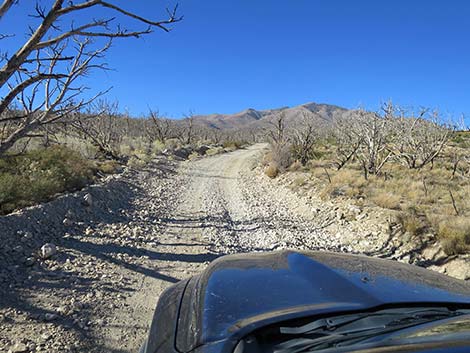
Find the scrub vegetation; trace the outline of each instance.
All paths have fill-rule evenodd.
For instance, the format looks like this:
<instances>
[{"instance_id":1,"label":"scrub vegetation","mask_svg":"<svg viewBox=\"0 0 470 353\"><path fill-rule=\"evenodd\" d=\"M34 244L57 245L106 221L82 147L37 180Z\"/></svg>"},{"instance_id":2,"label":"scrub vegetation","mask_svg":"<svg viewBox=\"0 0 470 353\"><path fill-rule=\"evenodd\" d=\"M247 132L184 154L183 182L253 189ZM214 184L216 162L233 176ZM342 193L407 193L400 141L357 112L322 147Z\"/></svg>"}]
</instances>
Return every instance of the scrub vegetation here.
<instances>
[{"instance_id":1,"label":"scrub vegetation","mask_svg":"<svg viewBox=\"0 0 470 353\"><path fill-rule=\"evenodd\" d=\"M444 251L449 255L468 252L470 245L470 132L458 130L455 125L445 124L438 112L426 110L417 113L405 111L388 103L379 113L358 110L349 112L335 119L331 124L322 126L310 119L310 125L287 127L281 114L273 129L270 153L265 160L267 176L274 177L280 172L296 170L309 171L313 183L323 198L332 199L340 198L349 200L359 206L376 206L390 210L405 231L417 236L426 233L432 233L441 241Z\"/></svg>"},{"instance_id":2,"label":"scrub vegetation","mask_svg":"<svg viewBox=\"0 0 470 353\"><path fill-rule=\"evenodd\" d=\"M27 152L16 156L6 156L0 160L0 214L4 214L21 207L48 200L53 195L67 191L73 191L81 188L92 181L97 170L97 166L84 158L78 153L67 148L59 146Z\"/></svg>"}]
</instances>

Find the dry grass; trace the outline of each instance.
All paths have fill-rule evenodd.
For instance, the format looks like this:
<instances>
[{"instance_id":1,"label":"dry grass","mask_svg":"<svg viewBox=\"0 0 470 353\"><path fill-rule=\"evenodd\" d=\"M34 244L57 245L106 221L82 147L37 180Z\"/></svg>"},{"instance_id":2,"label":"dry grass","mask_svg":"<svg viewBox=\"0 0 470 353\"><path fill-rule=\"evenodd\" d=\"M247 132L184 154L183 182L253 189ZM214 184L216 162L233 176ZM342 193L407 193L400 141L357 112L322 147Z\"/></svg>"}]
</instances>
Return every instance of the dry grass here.
<instances>
[{"instance_id":1,"label":"dry grass","mask_svg":"<svg viewBox=\"0 0 470 353\"><path fill-rule=\"evenodd\" d=\"M371 201L377 205L378 206L383 208L395 210L399 210L400 209L401 199L398 195L390 192L384 191L377 191L374 196L371 197Z\"/></svg>"},{"instance_id":2,"label":"dry grass","mask_svg":"<svg viewBox=\"0 0 470 353\"><path fill-rule=\"evenodd\" d=\"M279 169L276 163L272 162L265 168L265 170L264 171L267 176L271 178L276 178L279 173Z\"/></svg>"},{"instance_id":3,"label":"dry grass","mask_svg":"<svg viewBox=\"0 0 470 353\"><path fill-rule=\"evenodd\" d=\"M365 186L367 185L367 181L362 178L360 171L353 169L342 169L339 171L330 170L323 166L319 172L322 178L327 184L321 194L322 198L345 196L352 198L356 198L363 195Z\"/></svg>"},{"instance_id":4,"label":"dry grass","mask_svg":"<svg viewBox=\"0 0 470 353\"><path fill-rule=\"evenodd\" d=\"M308 183L308 179L304 176L300 176L296 178L295 179L291 186L293 190L296 190L307 185Z\"/></svg>"},{"instance_id":5,"label":"dry grass","mask_svg":"<svg viewBox=\"0 0 470 353\"><path fill-rule=\"evenodd\" d=\"M398 214L396 218L399 224L401 224L403 229L407 232L413 235L418 235L423 233L426 229L426 224L427 222L425 216L419 215L415 209L412 208Z\"/></svg>"}]
</instances>

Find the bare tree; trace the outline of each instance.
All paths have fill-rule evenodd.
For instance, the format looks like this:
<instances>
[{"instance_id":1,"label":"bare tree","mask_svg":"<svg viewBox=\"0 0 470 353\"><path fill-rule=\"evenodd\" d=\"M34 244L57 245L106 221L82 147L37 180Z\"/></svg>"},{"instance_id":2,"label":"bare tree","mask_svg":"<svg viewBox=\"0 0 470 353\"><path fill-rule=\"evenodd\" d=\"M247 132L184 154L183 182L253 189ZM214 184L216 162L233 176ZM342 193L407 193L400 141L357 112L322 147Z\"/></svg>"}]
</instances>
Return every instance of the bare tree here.
<instances>
[{"instance_id":1,"label":"bare tree","mask_svg":"<svg viewBox=\"0 0 470 353\"><path fill-rule=\"evenodd\" d=\"M213 143L218 144L224 139L224 135L220 128L213 128L209 131L211 131L210 139Z\"/></svg>"},{"instance_id":2,"label":"bare tree","mask_svg":"<svg viewBox=\"0 0 470 353\"><path fill-rule=\"evenodd\" d=\"M72 127L79 137L83 138L89 141L96 147L102 155L116 159L119 158L119 147L124 135L125 123L124 119L119 117L118 112L118 106L117 102L111 103L105 100L99 100L91 105L87 114L74 113L76 117L69 119Z\"/></svg>"},{"instance_id":3,"label":"bare tree","mask_svg":"<svg viewBox=\"0 0 470 353\"><path fill-rule=\"evenodd\" d=\"M391 120L393 117L393 106L390 104L385 104L382 109L383 114L361 110L356 111L356 123L353 125L356 130L356 134L363 136L362 143L358 151L358 157L362 162L365 171L370 174L378 174L385 164L393 155L389 148L393 134L391 128Z\"/></svg>"},{"instance_id":4,"label":"bare tree","mask_svg":"<svg viewBox=\"0 0 470 353\"><path fill-rule=\"evenodd\" d=\"M298 123L293 132L292 144L292 148L294 155L294 157L300 161L302 165L305 165L312 157L314 150L315 144L317 143L319 126L320 122L318 120L314 120L312 114L306 112L302 112L302 120Z\"/></svg>"},{"instance_id":5,"label":"bare tree","mask_svg":"<svg viewBox=\"0 0 470 353\"><path fill-rule=\"evenodd\" d=\"M284 112L280 112L273 121L269 122L270 127L268 131L268 135L270 140L272 157L273 162L275 162L280 169L286 168L291 164L290 138L287 133L286 116Z\"/></svg>"},{"instance_id":6,"label":"bare tree","mask_svg":"<svg viewBox=\"0 0 470 353\"><path fill-rule=\"evenodd\" d=\"M354 114L348 113L334 118L332 128L332 138L334 139L336 146L335 152L336 156L336 162L337 170L341 169L355 158L360 147L361 147L363 140L362 134L353 127L357 123L354 119Z\"/></svg>"},{"instance_id":7,"label":"bare tree","mask_svg":"<svg viewBox=\"0 0 470 353\"><path fill-rule=\"evenodd\" d=\"M0 142L0 156L12 147L19 139L36 135L45 126L63 122L75 112L80 111L97 97L106 92L99 92L89 98L83 98L82 93L87 89L82 80L94 69L107 69L106 63L102 61L114 38L138 37L149 34L156 28L168 31L168 25L182 20L176 13L177 7L168 12L168 19L159 21L147 19L110 2L101 0L88 0L76 1L54 0L49 6L38 0L30 3L34 12L32 16L36 19L30 23L30 32L26 41L11 55L5 54L4 64L0 69L0 90L7 92L0 100L0 124L3 131ZM17 1L5 0L0 6L0 20L14 10L14 5ZM91 18L83 23L76 24L75 19L86 18L90 11L99 9L105 18ZM126 29L119 23L125 18L132 20L142 28L135 30ZM19 105L12 115L11 105L15 100Z\"/></svg>"},{"instance_id":8,"label":"bare tree","mask_svg":"<svg viewBox=\"0 0 470 353\"><path fill-rule=\"evenodd\" d=\"M179 139L180 139L182 143L189 145L193 143L194 142L195 134L195 122L194 115L191 111L189 114L185 116L185 119L184 119L182 128L180 130Z\"/></svg>"},{"instance_id":9,"label":"bare tree","mask_svg":"<svg viewBox=\"0 0 470 353\"><path fill-rule=\"evenodd\" d=\"M434 161L439 155L447 144L452 130L450 127L444 125L438 111L430 111L426 109L422 109L419 113L408 116L405 110L399 109L400 113L394 120L393 125L398 138L396 142L393 146L393 152L397 158L399 160L410 169L419 169Z\"/></svg>"},{"instance_id":10,"label":"bare tree","mask_svg":"<svg viewBox=\"0 0 470 353\"><path fill-rule=\"evenodd\" d=\"M150 120L151 124L148 129L147 132L151 140L157 140L163 143L165 143L167 139L174 137L174 126L173 122L169 119L160 116L159 112L154 110L150 110Z\"/></svg>"}]
</instances>

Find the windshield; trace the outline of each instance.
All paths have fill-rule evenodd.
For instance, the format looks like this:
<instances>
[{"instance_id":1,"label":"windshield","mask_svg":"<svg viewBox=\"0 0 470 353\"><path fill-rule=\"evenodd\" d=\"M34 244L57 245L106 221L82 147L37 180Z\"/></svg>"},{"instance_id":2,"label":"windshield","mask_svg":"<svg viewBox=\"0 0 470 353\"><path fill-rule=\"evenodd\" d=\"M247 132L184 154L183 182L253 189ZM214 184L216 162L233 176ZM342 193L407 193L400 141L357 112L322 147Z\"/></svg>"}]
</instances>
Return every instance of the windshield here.
<instances>
[{"instance_id":1,"label":"windshield","mask_svg":"<svg viewBox=\"0 0 470 353\"><path fill-rule=\"evenodd\" d=\"M464 332L470 336L470 310L452 310L442 307L431 307L411 308L407 307L382 310L374 312L352 314L323 318L295 324L289 324L264 328L246 338L240 342L235 352L289 353L316 352L335 347L349 347L360 344L371 344L375 346L387 345L392 341L419 339L430 336ZM447 319L453 319L459 317L458 321L447 322L437 326L425 327L421 330L406 331L407 329Z\"/></svg>"}]
</instances>

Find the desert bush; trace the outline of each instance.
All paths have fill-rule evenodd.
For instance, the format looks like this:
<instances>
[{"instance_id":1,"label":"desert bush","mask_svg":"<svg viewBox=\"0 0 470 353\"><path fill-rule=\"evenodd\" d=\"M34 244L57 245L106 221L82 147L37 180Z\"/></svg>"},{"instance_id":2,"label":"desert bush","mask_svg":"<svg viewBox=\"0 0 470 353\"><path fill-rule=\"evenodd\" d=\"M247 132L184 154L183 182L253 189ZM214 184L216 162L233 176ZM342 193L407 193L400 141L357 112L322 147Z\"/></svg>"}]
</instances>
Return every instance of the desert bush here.
<instances>
[{"instance_id":1,"label":"desert bush","mask_svg":"<svg viewBox=\"0 0 470 353\"><path fill-rule=\"evenodd\" d=\"M293 181L292 186L293 189L297 189L302 187L308 184L308 181L306 177L305 176L301 176L299 177L298 177Z\"/></svg>"},{"instance_id":2,"label":"desert bush","mask_svg":"<svg viewBox=\"0 0 470 353\"><path fill-rule=\"evenodd\" d=\"M97 170L105 174L113 174L117 172L121 169L121 166L117 161L113 160L104 160L106 161L97 162Z\"/></svg>"},{"instance_id":3,"label":"desert bush","mask_svg":"<svg viewBox=\"0 0 470 353\"><path fill-rule=\"evenodd\" d=\"M380 207L388 209L397 210L401 209L400 208L400 202L401 200L399 196L389 192L379 191L375 193L375 195L371 197L371 201L373 202Z\"/></svg>"},{"instance_id":4,"label":"desert bush","mask_svg":"<svg viewBox=\"0 0 470 353\"><path fill-rule=\"evenodd\" d=\"M92 181L96 168L91 162L83 158L79 153L60 146L54 146L46 149L31 151L19 156L5 156L0 159L0 213L5 214L18 208L49 200L54 194L80 189Z\"/></svg>"},{"instance_id":5,"label":"desert bush","mask_svg":"<svg viewBox=\"0 0 470 353\"><path fill-rule=\"evenodd\" d=\"M164 144L166 149L173 150L178 149L182 147L182 143L177 139L175 138L170 139L166 140Z\"/></svg>"},{"instance_id":6,"label":"desert bush","mask_svg":"<svg viewBox=\"0 0 470 353\"><path fill-rule=\"evenodd\" d=\"M275 178L279 173L279 170L277 164L273 162L271 162L265 169L265 171L264 171L267 176L271 178Z\"/></svg>"},{"instance_id":7,"label":"desert bush","mask_svg":"<svg viewBox=\"0 0 470 353\"><path fill-rule=\"evenodd\" d=\"M279 171L284 171L292 164L293 160L289 145L276 144L271 146L271 157L272 161L276 164Z\"/></svg>"},{"instance_id":8,"label":"desert bush","mask_svg":"<svg viewBox=\"0 0 470 353\"><path fill-rule=\"evenodd\" d=\"M289 167L288 170L293 172L301 170L303 166L301 162L298 160L294 161Z\"/></svg>"},{"instance_id":9,"label":"desert bush","mask_svg":"<svg viewBox=\"0 0 470 353\"><path fill-rule=\"evenodd\" d=\"M322 198L344 196L356 197L362 195L364 191L364 187L367 185L367 181L361 177L361 172L357 170L347 168L339 170L334 175L330 175L326 168L322 168L324 169L318 171L323 175L323 178L327 178L327 183L321 193Z\"/></svg>"},{"instance_id":10,"label":"desert bush","mask_svg":"<svg viewBox=\"0 0 470 353\"><path fill-rule=\"evenodd\" d=\"M144 167L148 162L145 160L140 158L135 155L133 155L127 160L127 164L129 167L139 169Z\"/></svg>"},{"instance_id":11,"label":"desert bush","mask_svg":"<svg viewBox=\"0 0 470 353\"><path fill-rule=\"evenodd\" d=\"M164 149L165 151L165 144L159 140L155 140L151 145L151 153L155 155L160 154Z\"/></svg>"},{"instance_id":12,"label":"desert bush","mask_svg":"<svg viewBox=\"0 0 470 353\"><path fill-rule=\"evenodd\" d=\"M188 157L189 160L194 160L198 158L199 158L200 154L199 156L199 153L195 152L192 152Z\"/></svg>"},{"instance_id":13,"label":"desert bush","mask_svg":"<svg viewBox=\"0 0 470 353\"><path fill-rule=\"evenodd\" d=\"M411 208L399 213L397 216L397 220L399 224L401 224L403 229L407 232L413 235L418 235L423 233L426 228L426 223L422 216L420 216L415 208Z\"/></svg>"},{"instance_id":14,"label":"desert bush","mask_svg":"<svg viewBox=\"0 0 470 353\"><path fill-rule=\"evenodd\" d=\"M223 152L223 148L221 147L215 147L211 148L206 151L206 155L209 156L211 156L222 153Z\"/></svg>"},{"instance_id":15,"label":"desert bush","mask_svg":"<svg viewBox=\"0 0 470 353\"><path fill-rule=\"evenodd\" d=\"M226 148L238 149L242 147L244 143L241 141L228 140L223 142L223 147Z\"/></svg>"},{"instance_id":16,"label":"desert bush","mask_svg":"<svg viewBox=\"0 0 470 353\"><path fill-rule=\"evenodd\" d=\"M439 224L438 233L439 240L440 240L444 251L449 255L453 255L462 253L467 252L470 248L470 219L466 217L452 217L444 221Z\"/></svg>"}]
</instances>

